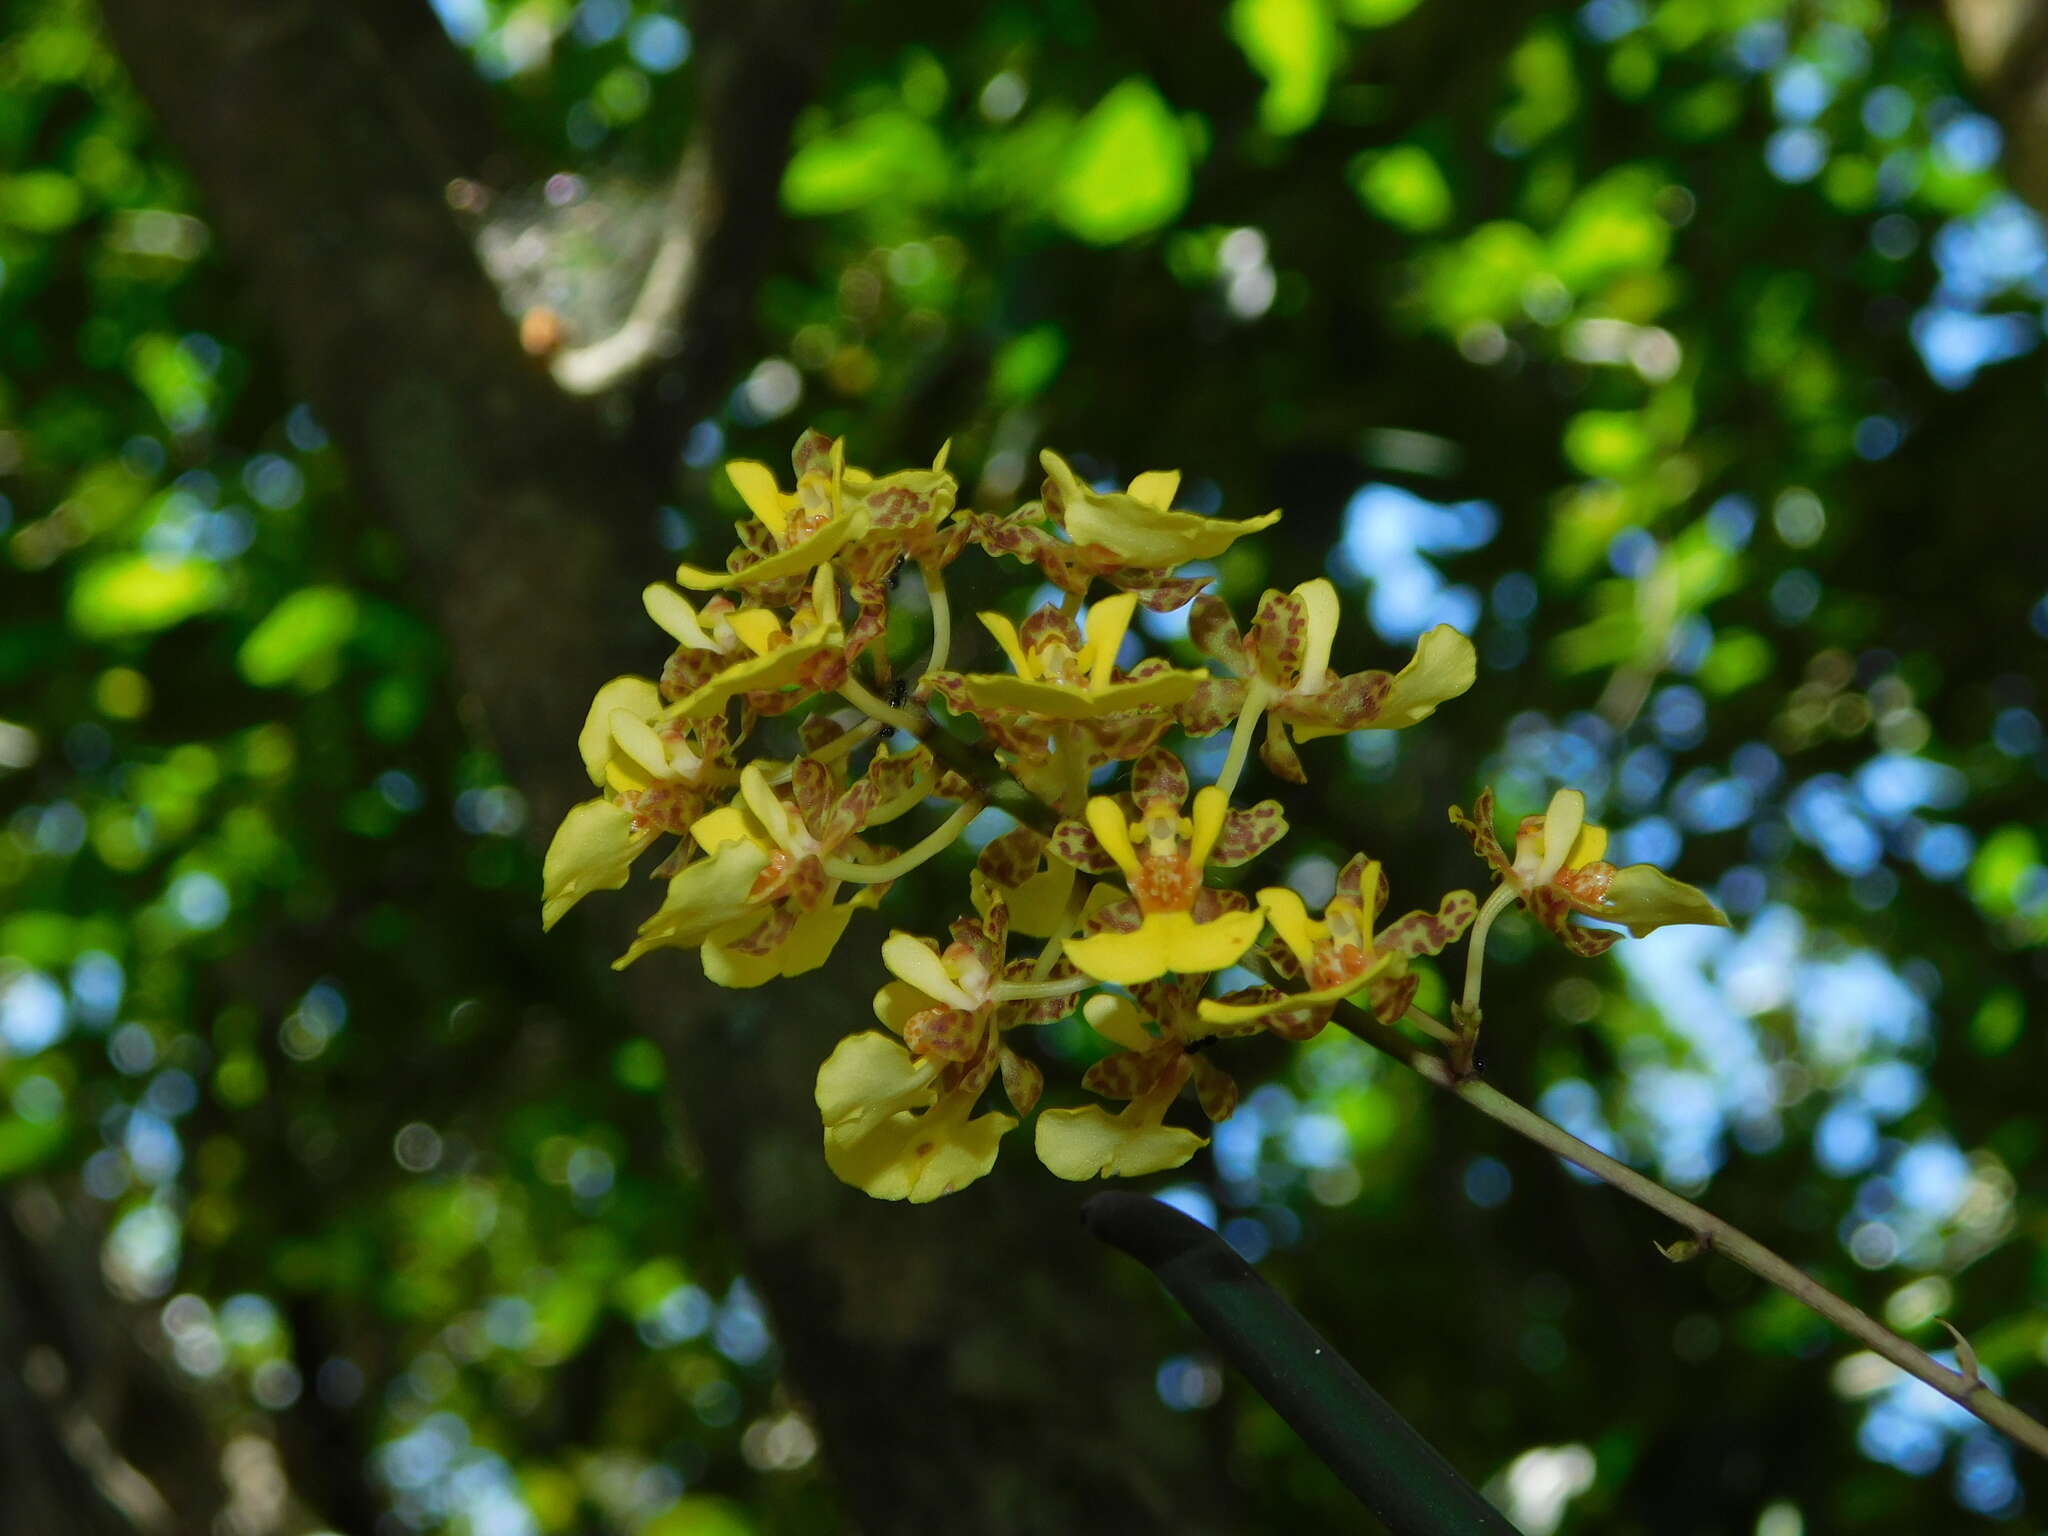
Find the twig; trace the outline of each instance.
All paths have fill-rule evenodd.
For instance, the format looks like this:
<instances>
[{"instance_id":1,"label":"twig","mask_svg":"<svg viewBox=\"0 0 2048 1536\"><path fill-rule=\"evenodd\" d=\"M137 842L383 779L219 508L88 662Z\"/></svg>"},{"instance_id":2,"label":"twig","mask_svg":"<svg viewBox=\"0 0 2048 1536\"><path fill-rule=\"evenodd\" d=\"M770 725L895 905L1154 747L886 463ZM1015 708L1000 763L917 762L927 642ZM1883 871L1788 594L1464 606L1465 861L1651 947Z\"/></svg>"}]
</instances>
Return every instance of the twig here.
<instances>
[{"instance_id":1,"label":"twig","mask_svg":"<svg viewBox=\"0 0 2048 1536\"><path fill-rule=\"evenodd\" d=\"M1364 1042L1396 1060L1501 1125L1570 1162L1686 1229L1699 1250L1717 1252L1782 1290L1880 1356L2036 1454L2048 1459L2048 1428L1991 1390L1972 1369L1968 1374L1949 1369L1734 1226L1588 1144L1475 1076L1461 1076L1442 1058L1384 1027L1340 1014L1342 1024Z\"/></svg>"}]
</instances>

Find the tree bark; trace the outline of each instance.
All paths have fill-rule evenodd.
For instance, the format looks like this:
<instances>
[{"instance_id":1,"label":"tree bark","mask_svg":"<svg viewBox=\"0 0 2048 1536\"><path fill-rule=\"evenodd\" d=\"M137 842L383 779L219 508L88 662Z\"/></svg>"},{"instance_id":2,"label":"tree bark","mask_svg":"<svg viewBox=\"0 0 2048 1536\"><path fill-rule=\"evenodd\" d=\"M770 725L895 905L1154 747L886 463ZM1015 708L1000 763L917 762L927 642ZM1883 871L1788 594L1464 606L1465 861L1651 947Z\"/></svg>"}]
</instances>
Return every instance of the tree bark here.
<instances>
[{"instance_id":1,"label":"tree bark","mask_svg":"<svg viewBox=\"0 0 2048 1536\"><path fill-rule=\"evenodd\" d=\"M2004 165L2015 190L2037 210L2048 214L2048 4L2040 0L1943 0L1965 69L1978 87L1987 107L2000 121L2005 136Z\"/></svg>"},{"instance_id":2,"label":"tree bark","mask_svg":"<svg viewBox=\"0 0 2048 1536\"><path fill-rule=\"evenodd\" d=\"M566 398L523 353L444 196L451 147L492 143L467 87L428 94L449 71L424 55L419 0L330 5L300 0L104 0L107 26L262 302L283 360L349 461L355 497L403 539L422 599L444 627L460 686L477 702L542 831L587 791L572 746L590 692L616 671L650 670L658 650L635 597L655 558L641 562L624 530L649 526L683 403L716 398L750 314L804 58L819 58L817 27L764 27L761 6L752 25L712 24L698 51L724 180L720 215L680 349L641 403L661 451L622 454L589 405ZM835 1183L823 1165L810 1085L833 1038L867 1023L867 1000L792 986L711 997L688 958L662 955L636 967L625 990L637 1026L665 1041L714 1202L777 1326L791 1388L809 1404L853 1519L874 1533L1239 1530L1228 1483L1194 1419L1168 1415L1151 1389L1155 1365L1183 1336L1137 1274L1123 1275L1080 1232L1077 1190L1021 1167L930 1208L885 1207ZM613 1011L586 998L555 1001L579 1018ZM401 70L378 38L409 38Z\"/></svg>"}]
</instances>

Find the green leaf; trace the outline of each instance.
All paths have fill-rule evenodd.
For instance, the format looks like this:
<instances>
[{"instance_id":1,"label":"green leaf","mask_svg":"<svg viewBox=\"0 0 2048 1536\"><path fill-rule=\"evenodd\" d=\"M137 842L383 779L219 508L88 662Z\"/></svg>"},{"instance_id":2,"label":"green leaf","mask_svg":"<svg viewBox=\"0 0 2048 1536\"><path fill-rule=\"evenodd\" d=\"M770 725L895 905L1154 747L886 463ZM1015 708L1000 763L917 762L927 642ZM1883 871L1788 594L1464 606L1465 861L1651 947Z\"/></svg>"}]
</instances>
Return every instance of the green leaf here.
<instances>
[{"instance_id":1,"label":"green leaf","mask_svg":"<svg viewBox=\"0 0 2048 1536\"><path fill-rule=\"evenodd\" d=\"M1336 64L1339 37L1323 0L1236 0L1229 15L1230 34L1268 84L1260 102L1260 123L1270 134L1293 135L1315 122L1322 111L1331 74Z\"/></svg>"},{"instance_id":2,"label":"green leaf","mask_svg":"<svg viewBox=\"0 0 2048 1536\"><path fill-rule=\"evenodd\" d=\"M1719 635L1700 669L1699 680L1706 691L1717 697L1728 697L1769 675L1774 662L1774 653L1768 641L1757 632L1746 628L1726 630Z\"/></svg>"},{"instance_id":3,"label":"green leaf","mask_svg":"<svg viewBox=\"0 0 2048 1536\"><path fill-rule=\"evenodd\" d=\"M1986 996L1973 1018L1970 1027L1970 1038L1975 1049L1982 1055L2001 1055L2018 1042L2025 1023L2025 1004L2016 988L2002 988Z\"/></svg>"},{"instance_id":4,"label":"green leaf","mask_svg":"<svg viewBox=\"0 0 2048 1536\"><path fill-rule=\"evenodd\" d=\"M1528 149L1569 123L1580 108L1577 73L1571 47L1563 28L1540 24L1517 46L1508 63L1508 74L1518 97L1499 119L1498 130L1502 140L1520 150Z\"/></svg>"},{"instance_id":5,"label":"green leaf","mask_svg":"<svg viewBox=\"0 0 2048 1536\"><path fill-rule=\"evenodd\" d=\"M1056 325L1046 324L1011 339L997 355L992 369L991 394L1002 403L1019 403L1034 398L1053 382L1064 360L1066 349L1064 335Z\"/></svg>"},{"instance_id":6,"label":"green leaf","mask_svg":"<svg viewBox=\"0 0 2048 1536\"><path fill-rule=\"evenodd\" d=\"M0 220L26 231L45 234L59 232L77 221L83 210L83 195L76 181L64 173L53 170L36 170L0 179Z\"/></svg>"},{"instance_id":7,"label":"green leaf","mask_svg":"<svg viewBox=\"0 0 2048 1536\"><path fill-rule=\"evenodd\" d=\"M1971 897L1982 909L1995 916L2009 916L2015 911L2022 886L2041 862L2040 844L2032 830L2017 824L2007 824L1993 833L1982 843L1969 869L1967 881Z\"/></svg>"},{"instance_id":8,"label":"green leaf","mask_svg":"<svg viewBox=\"0 0 2048 1536\"><path fill-rule=\"evenodd\" d=\"M11 1116L0 1120L0 1181L33 1170L53 1160L63 1147L68 1135L68 1122L62 1118L46 1122L39 1122Z\"/></svg>"},{"instance_id":9,"label":"green leaf","mask_svg":"<svg viewBox=\"0 0 2048 1536\"><path fill-rule=\"evenodd\" d=\"M910 203L932 203L943 197L950 181L945 144L928 124L907 112L887 111L867 116L805 143L796 151L785 170L781 192L784 207L800 217L843 213L887 199Z\"/></svg>"},{"instance_id":10,"label":"green leaf","mask_svg":"<svg viewBox=\"0 0 2048 1536\"><path fill-rule=\"evenodd\" d=\"M1424 265L1423 292L1432 321L1454 336L1476 322L1504 323L1522 314L1522 298L1530 283L1542 273L1545 253L1541 239L1525 225L1511 221L1494 221L1479 227L1457 245L1430 255Z\"/></svg>"},{"instance_id":11,"label":"green leaf","mask_svg":"<svg viewBox=\"0 0 2048 1536\"><path fill-rule=\"evenodd\" d=\"M1622 480L1644 468L1653 448L1639 413L1628 411L1585 411L1573 416L1565 429L1562 445L1565 457L1574 468L1588 476Z\"/></svg>"},{"instance_id":12,"label":"green leaf","mask_svg":"<svg viewBox=\"0 0 2048 1536\"><path fill-rule=\"evenodd\" d=\"M1435 159L1420 145L1404 144L1380 153L1362 156L1352 165L1353 186L1366 206L1390 223L1411 232L1424 233L1444 227L1455 211L1450 187Z\"/></svg>"},{"instance_id":13,"label":"green leaf","mask_svg":"<svg viewBox=\"0 0 2048 1536\"><path fill-rule=\"evenodd\" d=\"M1662 266L1668 253L1672 228L1655 211L1655 197L1663 179L1644 167L1624 167L1601 178L1576 198L1551 237L1551 263L1556 276L1575 293L1582 293L1619 274Z\"/></svg>"},{"instance_id":14,"label":"green leaf","mask_svg":"<svg viewBox=\"0 0 2048 1536\"><path fill-rule=\"evenodd\" d=\"M1422 0L1339 0L1339 8L1343 19L1350 24L1364 28L1384 27L1404 18L1420 4Z\"/></svg>"},{"instance_id":15,"label":"green leaf","mask_svg":"<svg viewBox=\"0 0 2048 1536\"><path fill-rule=\"evenodd\" d=\"M213 398L213 381L206 369L179 339L163 333L151 333L138 338L130 352L130 373L168 427L177 432L189 432L203 424Z\"/></svg>"},{"instance_id":16,"label":"green leaf","mask_svg":"<svg viewBox=\"0 0 2048 1536\"><path fill-rule=\"evenodd\" d=\"M89 638L106 639L160 631L217 606L225 597L225 583L218 568L205 560L181 557L169 558L131 553L103 557L86 566L73 583L67 608L72 625Z\"/></svg>"},{"instance_id":17,"label":"green leaf","mask_svg":"<svg viewBox=\"0 0 2048 1536\"><path fill-rule=\"evenodd\" d=\"M340 649L356 632L359 605L351 591L335 586L312 586L294 592L281 601L245 639L237 654L237 666L245 678L255 686L275 688L294 683L309 691L325 686L333 680Z\"/></svg>"},{"instance_id":18,"label":"green leaf","mask_svg":"<svg viewBox=\"0 0 2048 1536\"><path fill-rule=\"evenodd\" d=\"M690 1495L675 1503L641 1528L641 1536L752 1536L755 1529L740 1506L712 1495Z\"/></svg>"},{"instance_id":19,"label":"green leaf","mask_svg":"<svg viewBox=\"0 0 2048 1536\"><path fill-rule=\"evenodd\" d=\"M1090 244L1113 245L1153 231L1177 217L1189 194L1190 172L1187 139L1168 105L1148 79L1133 76L1113 88L1077 127L1053 201L1054 217L1073 234Z\"/></svg>"}]
</instances>

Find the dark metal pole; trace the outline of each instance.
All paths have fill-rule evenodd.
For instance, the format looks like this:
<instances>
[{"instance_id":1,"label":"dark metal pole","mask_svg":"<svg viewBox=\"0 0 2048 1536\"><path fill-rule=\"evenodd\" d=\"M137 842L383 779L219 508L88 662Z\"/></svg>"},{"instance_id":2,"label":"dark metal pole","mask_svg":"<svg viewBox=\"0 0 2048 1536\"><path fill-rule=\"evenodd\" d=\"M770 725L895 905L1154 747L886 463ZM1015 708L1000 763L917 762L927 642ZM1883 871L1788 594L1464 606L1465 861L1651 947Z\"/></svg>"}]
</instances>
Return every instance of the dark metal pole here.
<instances>
[{"instance_id":1,"label":"dark metal pole","mask_svg":"<svg viewBox=\"0 0 2048 1536\"><path fill-rule=\"evenodd\" d=\"M1143 1195L1107 1191L1083 1205L1083 1222L1092 1234L1146 1264L1218 1348L1339 1478L1398 1536L1517 1536L1516 1530L1282 1298L1214 1232L1173 1207Z\"/></svg>"}]
</instances>

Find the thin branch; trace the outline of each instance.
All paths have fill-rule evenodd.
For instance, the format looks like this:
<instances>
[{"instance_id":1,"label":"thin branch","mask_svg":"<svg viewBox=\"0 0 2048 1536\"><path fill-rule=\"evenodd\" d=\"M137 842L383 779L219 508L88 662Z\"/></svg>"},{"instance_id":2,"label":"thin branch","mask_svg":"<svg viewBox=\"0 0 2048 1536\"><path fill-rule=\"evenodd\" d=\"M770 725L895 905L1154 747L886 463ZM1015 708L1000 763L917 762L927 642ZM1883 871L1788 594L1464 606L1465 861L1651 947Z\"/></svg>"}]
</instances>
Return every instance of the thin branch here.
<instances>
[{"instance_id":1,"label":"thin branch","mask_svg":"<svg viewBox=\"0 0 2048 1536\"><path fill-rule=\"evenodd\" d=\"M1344 1025L1362 1040L1515 1133L1578 1166L1605 1183L1687 1229L1699 1249L1716 1251L1783 1291L1885 1359L2040 1456L2048 1459L2048 1428L1994 1392L1976 1374L1952 1371L1733 1225L1593 1147L1475 1076L1460 1076L1443 1058L1384 1028L1340 1014Z\"/></svg>"}]
</instances>

